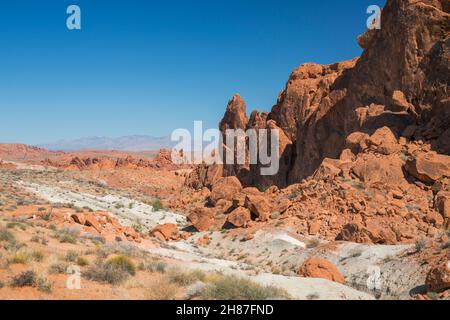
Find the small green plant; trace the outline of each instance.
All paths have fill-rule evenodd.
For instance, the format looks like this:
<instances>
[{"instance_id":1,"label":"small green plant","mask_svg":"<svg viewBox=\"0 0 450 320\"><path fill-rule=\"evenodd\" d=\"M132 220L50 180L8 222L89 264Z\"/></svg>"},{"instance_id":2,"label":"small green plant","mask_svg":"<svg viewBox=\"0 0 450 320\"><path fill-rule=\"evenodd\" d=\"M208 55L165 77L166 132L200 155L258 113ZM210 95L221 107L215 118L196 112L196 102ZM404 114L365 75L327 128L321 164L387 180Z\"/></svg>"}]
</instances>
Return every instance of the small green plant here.
<instances>
[{"instance_id":1,"label":"small green plant","mask_svg":"<svg viewBox=\"0 0 450 320\"><path fill-rule=\"evenodd\" d=\"M156 199L152 202L152 206L155 212L156 211L163 211L164 209L164 208L161 201L159 200L161 199Z\"/></svg>"}]
</instances>

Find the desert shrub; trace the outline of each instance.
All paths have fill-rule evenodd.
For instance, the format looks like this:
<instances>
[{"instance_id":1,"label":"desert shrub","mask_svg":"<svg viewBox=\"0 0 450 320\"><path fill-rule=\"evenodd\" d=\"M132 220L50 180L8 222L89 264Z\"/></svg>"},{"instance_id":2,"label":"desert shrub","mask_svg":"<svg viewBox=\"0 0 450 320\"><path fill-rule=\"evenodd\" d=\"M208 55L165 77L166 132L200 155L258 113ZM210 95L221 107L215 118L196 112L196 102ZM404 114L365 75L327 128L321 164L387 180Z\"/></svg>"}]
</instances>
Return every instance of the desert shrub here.
<instances>
[{"instance_id":1,"label":"desert shrub","mask_svg":"<svg viewBox=\"0 0 450 320\"><path fill-rule=\"evenodd\" d=\"M164 276L161 276L152 282L147 286L146 297L149 300L175 300L177 294L179 290L179 287Z\"/></svg>"},{"instance_id":2,"label":"desert shrub","mask_svg":"<svg viewBox=\"0 0 450 320\"><path fill-rule=\"evenodd\" d=\"M284 297L288 297L288 295L284 290L270 286L262 286L249 280L232 276L217 275L209 280L207 285L201 294L201 297L208 300L265 300L271 298Z\"/></svg>"},{"instance_id":3,"label":"desert shrub","mask_svg":"<svg viewBox=\"0 0 450 320\"><path fill-rule=\"evenodd\" d=\"M58 262L60 263L51 264L48 270L49 273L54 274L63 274L67 272L68 265L64 263Z\"/></svg>"},{"instance_id":4,"label":"desert shrub","mask_svg":"<svg viewBox=\"0 0 450 320\"><path fill-rule=\"evenodd\" d=\"M34 286L35 283L37 278L37 274L33 271L25 271L12 279L11 286L14 287L21 287Z\"/></svg>"},{"instance_id":5,"label":"desert shrub","mask_svg":"<svg viewBox=\"0 0 450 320\"><path fill-rule=\"evenodd\" d=\"M168 266L167 263L157 260L151 260L149 261L141 262L138 267L140 271L145 271L161 273L165 273Z\"/></svg>"},{"instance_id":6,"label":"desert shrub","mask_svg":"<svg viewBox=\"0 0 450 320\"><path fill-rule=\"evenodd\" d=\"M14 236L10 231L5 228L1 227L3 228L0 228L0 242L4 241L6 242L10 242L15 241L15 237Z\"/></svg>"},{"instance_id":7,"label":"desert shrub","mask_svg":"<svg viewBox=\"0 0 450 320\"><path fill-rule=\"evenodd\" d=\"M112 284L117 284L122 282L130 275L121 269L117 269L112 266L107 266L103 264L96 264L88 269L88 270L83 273L83 276L90 280L101 282L104 282Z\"/></svg>"},{"instance_id":8,"label":"desert shrub","mask_svg":"<svg viewBox=\"0 0 450 320\"><path fill-rule=\"evenodd\" d=\"M4 287L4 285L3 281L0 281L0 289Z\"/></svg>"},{"instance_id":9,"label":"desert shrub","mask_svg":"<svg viewBox=\"0 0 450 320\"><path fill-rule=\"evenodd\" d=\"M26 264L32 259L31 254L26 250L22 250L22 249L15 252L10 260L10 263L13 264Z\"/></svg>"},{"instance_id":10,"label":"desert shrub","mask_svg":"<svg viewBox=\"0 0 450 320\"><path fill-rule=\"evenodd\" d=\"M161 199L156 199L152 202L152 206L155 212L156 211L163 211L164 209L164 208L161 201L159 200Z\"/></svg>"},{"instance_id":11,"label":"desert shrub","mask_svg":"<svg viewBox=\"0 0 450 320\"><path fill-rule=\"evenodd\" d=\"M76 251L70 250L66 252L64 260L70 262L75 262L79 255Z\"/></svg>"},{"instance_id":12,"label":"desert shrub","mask_svg":"<svg viewBox=\"0 0 450 320\"><path fill-rule=\"evenodd\" d=\"M187 272L183 272L180 270L176 268L171 268L167 273L168 279L172 282L184 287L192 284L199 280L202 281L206 278L206 275L202 272L198 270L197 271Z\"/></svg>"},{"instance_id":13,"label":"desert shrub","mask_svg":"<svg viewBox=\"0 0 450 320\"><path fill-rule=\"evenodd\" d=\"M75 244L77 243L77 239L79 235L80 231L78 229L74 229L64 228L56 232L55 236L60 242L61 243L68 243Z\"/></svg>"},{"instance_id":14,"label":"desert shrub","mask_svg":"<svg viewBox=\"0 0 450 320\"><path fill-rule=\"evenodd\" d=\"M44 259L44 254L40 251L36 250L32 252L31 255L32 260L38 262L42 262Z\"/></svg>"},{"instance_id":15,"label":"desert shrub","mask_svg":"<svg viewBox=\"0 0 450 320\"><path fill-rule=\"evenodd\" d=\"M89 263L87 259L83 257L79 257L81 256L77 257L76 262L77 265L81 266L85 266L89 265Z\"/></svg>"},{"instance_id":16,"label":"desert shrub","mask_svg":"<svg viewBox=\"0 0 450 320\"><path fill-rule=\"evenodd\" d=\"M128 257L124 256L116 256L103 263L99 261L93 266L92 266L86 271L83 274L86 278L90 280L102 282L106 282L112 284L117 284L122 282L131 275L135 275L136 269L133 262Z\"/></svg>"},{"instance_id":17,"label":"desert shrub","mask_svg":"<svg viewBox=\"0 0 450 320\"><path fill-rule=\"evenodd\" d=\"M51 284L46 277L42 276L38 276L35 282L34 286L39 290L43 292L50 293L52 289L52 285Z\"/></svg>"},{"instance_id":18,"label":"desert shrub","mask_svg":"<svg viewBox=\"0 0 450 320\"><path fill-rule=\"evenodd\" d=\"M12 287L34 287L41 291L46 292L51 292L52 287L50 283L45 276L37 276L36 272L30 270L28 271L22 272L22 273L12 279L11 284Z\"/></svg>"},{"instance_id":19,"label":"desert shrub","mask_svg":"<svg viewBox=\"0 0 450 320\"><path fill-rule=\"evenodd\" d=\"M13 221L14 222L8 222L6 226L6 228L11 229L13 229L17 227L18 228L22 230L26 230L26 225L22 223Z\"/></svg>"},{"instance_id":20,"label":"desert shrub","mask_svg":"<svg viewBox=\"0 0 450 320\"><path fill-rule=\"evenodd\" d=\"M135 275L136 271L136 268L134 264L130 258L126 256L121 255L110 258L106 263L106 267L112 267L110 268L121 270L131 275Z\"/></svg>"},{"instance_id":21,"label":"desert shrub","mask_svg":"<svg viewBox=\"0 0 450 320\"><path fill-rule=\"evenodd\" d=\"M109 253L131 257L139 257L143 254L141 250L140 250L135 246L129 243L124 242L120 242L118 243L114 243L106 245L102 248L105 250Z\"/></svg>"}]
</instances>

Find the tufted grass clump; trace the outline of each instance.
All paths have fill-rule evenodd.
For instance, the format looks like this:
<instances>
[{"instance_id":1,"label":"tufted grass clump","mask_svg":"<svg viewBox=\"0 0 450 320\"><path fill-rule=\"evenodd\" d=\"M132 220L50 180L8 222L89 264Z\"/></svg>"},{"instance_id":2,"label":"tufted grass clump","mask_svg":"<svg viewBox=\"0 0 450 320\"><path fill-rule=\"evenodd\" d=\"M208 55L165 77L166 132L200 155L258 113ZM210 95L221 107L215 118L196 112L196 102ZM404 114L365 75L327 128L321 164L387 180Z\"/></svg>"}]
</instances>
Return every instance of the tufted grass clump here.
<instances>
[{"instance_id":1,"label":"tufted grass clump","mask_svg":"<svg viewBox=\"0 0 450 320\"><path fill-rule=\"evenodd\" d=\"M210 300L264 300L278 298L288 298L289 296L286 291L272 286L264 286L246 279L241 278L234 276L227 276L218 274L210 279L207 279L208 284L200 294L203 299Z\"/></svg>"},{"instance_id":2,"label":"tufted grass clump","mask_svg":"<svg viewBox=\"0 0 450 320\"><path fill-rule=\"evenodd\" d=\"M83 274L87 279L100 282L104 282L112 284L118 284L126 280L130 276L134 276L136 273L136 268L134 264L130 258L126 256L120 255L109 259L105 262L97 261L97 263L89 268Z\"/></svg>"}]
</instances>

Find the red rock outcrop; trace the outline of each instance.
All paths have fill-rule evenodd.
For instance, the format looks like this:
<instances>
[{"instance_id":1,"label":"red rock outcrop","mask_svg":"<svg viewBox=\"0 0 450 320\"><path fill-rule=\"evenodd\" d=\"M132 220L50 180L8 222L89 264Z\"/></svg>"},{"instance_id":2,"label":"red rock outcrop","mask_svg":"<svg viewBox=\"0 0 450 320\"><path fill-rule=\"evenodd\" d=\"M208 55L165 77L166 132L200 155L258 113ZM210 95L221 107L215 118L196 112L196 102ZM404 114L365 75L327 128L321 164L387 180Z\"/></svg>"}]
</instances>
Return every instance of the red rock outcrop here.
<instances>
[{"instance_id":1,"label":"red rock outcrop","mask_svg":"<svg viewBox=\"0 0 450 320\"><path fill-rule=\"evenodd\" d=\"M176 224L166 223L168 224L158 225L155 227L149 232L150 236L156 237L157 238L162 241L179 240L180 236L178 228Z\"/></svg>"},{"instance_id":2,"label":"red rock outcrop","mask_svg":"<svg viewBox=\"0 0 450 320\"><path fill-rule=\"evenodd\" d=\"M336 266L327 260L317 257L312 257L303 263L298 272L299 275L303 277L316 278L320 278L324 279L343 284L345 283L345 279Z\"/></svg>"},{"instance_id":3,"label":"red rock outcrop","mask_svg":"<svg viewBox=\"0 0 450 320\"><path fill-rule=\"evenodd\" d=\"M450 70L450 61L448 37L450 33L449 6L439 0L414 1L410 0L388 0L381 17L383 27L379 30L371 30L359 39L364 51L360 58L330 65L304 64L294 71L289 78L285 89L280 95L277 103L268 115L253 111L247 123L245 104L239 95L232 98L219 128L223 131L228 128L265 128L268 121L273 121L272 126L283 130L282 164L278 178L261 179L257 167L234 167L226 173L238 176L245 185L255 185L262 189L268 188L271 183L281 187L298 182L314 173L325 158L337 159L346 146L356 153L364 133L372 134L378 129L386 127L368 142L374 147L378 147L383 154L397 152L399 148L395 141L409 125L417 124L411 139L427 139L438 152L450 153L449 143L444 138L450 136L448 87ZM362 132L358 138L349 135L354 132ZM378 146L382 141L384 145Z\"/></svg>"}]
</instances>

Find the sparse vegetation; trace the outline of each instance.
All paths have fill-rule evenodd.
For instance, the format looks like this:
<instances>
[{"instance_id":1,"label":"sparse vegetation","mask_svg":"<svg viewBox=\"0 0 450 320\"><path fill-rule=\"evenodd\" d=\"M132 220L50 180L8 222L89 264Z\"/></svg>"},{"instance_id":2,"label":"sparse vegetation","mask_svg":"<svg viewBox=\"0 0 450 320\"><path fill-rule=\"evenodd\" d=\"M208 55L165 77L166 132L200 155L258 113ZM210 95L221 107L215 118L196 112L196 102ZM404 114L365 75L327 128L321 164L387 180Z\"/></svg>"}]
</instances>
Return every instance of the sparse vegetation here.
<instances>
[{"instance_id":1,"label":"sparse vegetation","mask_svg":"<svg viewBox=\"0 0 450 320\"><path fill-rule=\"evenodd\" d=\"M71 250L70 250L66 252L65 257L65 261L70 262L75 262L79 255L78 252Z\"/></svg>"},{"instance_id":2,"label":"sparse vegetation","mask_svg":"<svg viewBox=\"0 0 450 320\"><path fill-rule=\"evenodd\" d=\"M41 291L48 293L51 292L52 287L46 277L37 275L36 272L30 270L22 273L12 279L11 286L14 287L34 287Z\"/></svg>"},{"instance_id":3,"label":"sparse vegetation","mask_svg":"<svg viewBox=\"0 0 450 320\"><path fill-rule=\"evenodd\" d=\"M176 299L177 294L180 289L175 283L171 282L168 278L164 276L160 276L155 280L150 283L147 287L146 298L149 300L172 300Z\"/></svg>"},{"instance_id":4,"label":"sparse vegetation","mask_svg":"<svg viewBox=\"0 0 450 320\"><path fill-rule=\"evenodd\" d=\"M135 275L136 271L134 264L131 259L125 256L117 256L110 259L105 263L104 263L98 261L95 265L91 267L85 272L83 274L86 278L94 281L105 282L112 284L118 284L122 282L131 275Z\"/></svg>"},{"instance_id":5,"label":"sparse vegetation","mask_svg":"<svg viewBox=\"0 0 450 320\"><path fill-rule=\"evenodd\" d=\"M49 266L48 272L52 274L62 274L66 273L68 266L67 264L59 262L60 263L56 263Z\"/></svg>"},{"instance_id":6,"label":"sparse vegetation","mask_svg":"<svg viewBox=\"0 0 450 320\"><path fill-rule=\"evenodd\" d=\"M207 280L208 284L201 294L201 298L209 300L265 300L271 298L279 298L283 297L287 299L288 295L284 290L269 286L265 287L251 281L233 276L226 276L218 274Z\"/></svg>"},{"instance_id":7,"label":"sparse vegetation","mask_svg":"<svg viewBox=\"0 0 450 320\"><path fill-rule=\"evenodd\" d=\"M8 242L12 242L15 241L15 237L14 236L10 231L5 228L1 227L3 228L0 228L0 242L4 241Z\"/></svg>"},{"instance_id":8,"label":"sparse vegetation","mask_svg":"<svg viewBox=\"0 0 450 320\"><path fill-rule=\"evenodd\" d=\"M78 256L76 260L76 264L79 266L85 266L89 265L89 261L86 258Z\"/></svg>"},{"instance_id":9,"label":"sparse vegetation","mask_svg":"<svg viewBox=\"0 0 450 320\"><path fill-rule=\"evenodd\" d=\"M55 236L60 242L61 243L68 243L75 244L77 243L77 239L80 231L77 229L72 229L64 228L56 232Z\"/></svg>"},{"instance_id":10,"label":"sparse vegetation","mask_svg":"<svg viewBox=\"0 0 450 320\"><path fill-rule=\"evenodd\" d=\"M161 199L156 199L151 203L153 204L151 204L155 212L156 211L163 211L164 209L164 208L161 201L159 200Z\"/></svg>"},{"instance_id":11,"label":"sparse vegetation","mask_svg":"<svg viewBox=\"0 0 450 320\"><path fill-rule=\"evenodd\" d=\"M171 268L167 273L168 277L170 281L184 287L194 283L194 282L199 281L204 281L206 277L205 273L201 272L202 271L197 270L190 272L183 272L179 269L175 268Z\"/></svg>"}]
</instances>

